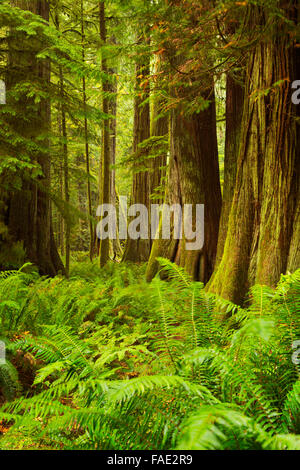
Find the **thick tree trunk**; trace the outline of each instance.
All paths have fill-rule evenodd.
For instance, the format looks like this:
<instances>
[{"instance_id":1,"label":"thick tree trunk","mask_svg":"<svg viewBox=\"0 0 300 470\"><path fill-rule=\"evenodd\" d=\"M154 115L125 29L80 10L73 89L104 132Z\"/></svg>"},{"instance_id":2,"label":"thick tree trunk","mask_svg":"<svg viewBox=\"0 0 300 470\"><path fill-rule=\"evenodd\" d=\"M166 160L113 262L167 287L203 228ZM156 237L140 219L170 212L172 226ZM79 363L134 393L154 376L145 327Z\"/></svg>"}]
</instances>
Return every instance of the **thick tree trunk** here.
<instances>
[{"instance_id":1,"label":"thick tree trunk","mask_svg":"<svg viewBox=\"0 0 300 470\"><path fill-rule=\"evenodd\" d=\"M162 204L164 199L164 193L163 188L165 185L167 158L167 153L164 142L160 143L160 140L153 141L153 145L155 156L155 158L151 159L150 184L150 201L157 204ZM163 108L164 103L161 97L159 95L154 96L151 117L151 137L165 138L166 139L168 138L169 124L169 119ZM161 68L161 59L159 56L156 60L156 68L155 73L159 75Z\"/></svg>"},{"instance_id":2,"label":"thick tree trunk","mask_svg":"<svg viewBox=\"0 0 300 470\"><path fill-rule=\"evenodd\" d=\"M30 159L31 163L40 165L43 174L34 183L29 174L23 173L21 189L12 191L7 202L5 219L12 242L22 242L28 259L39 267L41 274L50 275L55 275L60 271L64 271L63 265L58 255L54 241L51 223L51 211L49 194L50 188L50 170L49 141L47 137L41 142L39 135L50 133L50 104L49 99L42 99L39 105L34 105L32 100L25 96L16 98L13 97L13 89L26 78L45 88L50 81L50 63L46 61L38 61L34 55L39 52L41 45L32 38L28 38L25 34L14 30L10 42L9 62L8 67L7 87L9 91L9 104L17 110L18 120L14 116L8 121L11 128L20 137L19 142L23 139L34 142L40 147L34 156L24 144L11 144L9 149L3 149L14 157L26 154L26 158ZM13 0L12 5L32 12L49 21L49 2L42 0L35 0L31 1ZM20 44L24 44L24 49L32 51L23 53L19 51Z\"/></svg>"},{"instance_id":3,"label":"thick tree trunk","mask_svg":"<svg viewBox=\"0 0 300 470\"><path fill-rule=\"evenodd\" d=\"M131 204L142 204L149 209L150 203L150 186L149 171L144 168L149 164L143 161L146 154L145 149L141 150L139 146L150 137L150 114L149 97L150 89L147 81L149 76L150 70L149 57L146 55L136 63L136 91L134 103L134 127L133 150L138 163L134 169ZM150 237L150 231L148 231L148 239L137 238L137 240L128 237L123 257L123 261L143 262L148 260L150 253L151 244ZM138 171L139 166L143 167L143 171ZM140 38L139 43L144 39Z\"/></svg>"},{"instance_id":4,"label":"thick tree trunk","mask_svg":"<svg viewBox=\"0 0 300 470\"><path fill-rule=\"evenodd\" d=\"M293 221L292 236L289 251L287 269L289 272L293 272L300 267L300 105L293 105L294 116L296 117L296 156L294 173L295 185L296 189L294 194L295 198L294 204L295 210ZM298 47L294 49L294 68L292 81L299 79L300 75L300 49ZM298 10L298 19L300 14Z\"/></svg>"},{"instance_id":5,"label":"thick tree trunk","mask_svg":"<svg viewBox=\"0 0 300 470\"><path fill-rule=\"evenodd\" d=\"M288 35L283 31L284 23L278 20L274 27L274 37L260 41L250 54L247 72L245 101L242 121L243 125L238 163L235 191L229 219L227 235L223 257L209 289L214 292L237 303L242 302L249 287L255 283L259 283L274 286L278 281L281 273L286 271L295 214L295 197L297 193L296 176L296 135L295 122L292 112L290 89L290 81L293 76L292 63L293 49L289 43ZM264 26L267 20L264 8L252 7L250 18L256 24Z\"/></svg>"},{"instance_id":6,"label":"thick tree trunk","mask_svg":"<svg viewBox=\"0 0 300 470\"><path fill-rule=\"evenodd\" d=\"M222 258L228 227L228 221L232 203L236 180L237 163L240 141L244 94L244 88L229 74L227 75L226 92L226 129L225 148L224 171L224 183L223 190L222 207L219 231L216 264L217 266Z\"/></svg>"},{"instance_id":7,"label":"thick tree trunk","mask_svg":"<svg viewBox=\"0 0 300 470\"><path fill-rule=\"evenodd\" d=\"M203 98L210 101L208 108L198 113L186 116L183 110L177 109L172 111L170 133L171 144L170 149L170 162L168 186L165 202L169 204L192 204L194 209L197 204L204 204L205 208L204 247L199 250L186 250L186 239L174 240L171 233L171 241L159 239L154 241L147 271L147 280L150 281L157 272L158 265L156 260L157 256L165 257L185 268L195 280L207 282L212 273L216 255L218 231L221 206L221 194L219 174L216 127L216 115L214 89L212 83L209 88L203 92ZM189 94L189 89L184 91Z\"/></svg>"}]
</instances>

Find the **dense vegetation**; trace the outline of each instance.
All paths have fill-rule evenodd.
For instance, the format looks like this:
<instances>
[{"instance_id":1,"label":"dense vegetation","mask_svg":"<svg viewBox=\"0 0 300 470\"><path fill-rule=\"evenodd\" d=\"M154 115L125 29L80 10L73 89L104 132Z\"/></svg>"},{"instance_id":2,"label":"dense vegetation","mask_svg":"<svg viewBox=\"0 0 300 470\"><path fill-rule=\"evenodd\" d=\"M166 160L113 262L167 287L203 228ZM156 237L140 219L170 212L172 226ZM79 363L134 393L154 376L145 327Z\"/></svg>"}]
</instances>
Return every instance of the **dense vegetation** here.
<instances>
[{"instance_id":1,"label":"dense vegetation","mask_svg":"<svg viewBox=\"0 0 300 470\"><path fill-rule=\"evenodd\" d=\"M0 449L300 449L300 351L300 54L299 1L291 0L99 0L0 0ZM96 227L107 224L106 204L113 206L128 226L135 222L135 238L117 222L114 236L100 237ZM178 229L174 212L169 218L170 237L165 236L163 224L167 206L184 208ZM156 229L150 232L151 206L154 202L162 206ZM145 207L147 216L125 210L124 195L130 207ZM199 227L196 209L204 205L204 223ZM189 248L194 237L204 242L195 249Z\"/></svg>"},{"instance_id":2,"label":"dense vegetation","mask_svg":"<svg viewBox=\"0 0 300 470\"><path fill-rule=\"evenodd\" d=\"M1 333L6 339L9 362L0 367L0 381L2 392L7 401L2 408L0 449L40 448L80 449L300 449L300 409L299 366L292 362L291 341L299 338L300 272L282 278L276 290L256 285L249 294L248 308L241 308L205 292L202 284L193 282L182 269L161 258L161 268L169 274L169 282L157 278L149 285L144 280L144 268L133 265L109 266L102 270L87 263L74 263L69 280L41 278L36 272L28 272L28 267L1 275L0 292L9 292L6 300L1 302Z\"/></svg>"}]
</instances>

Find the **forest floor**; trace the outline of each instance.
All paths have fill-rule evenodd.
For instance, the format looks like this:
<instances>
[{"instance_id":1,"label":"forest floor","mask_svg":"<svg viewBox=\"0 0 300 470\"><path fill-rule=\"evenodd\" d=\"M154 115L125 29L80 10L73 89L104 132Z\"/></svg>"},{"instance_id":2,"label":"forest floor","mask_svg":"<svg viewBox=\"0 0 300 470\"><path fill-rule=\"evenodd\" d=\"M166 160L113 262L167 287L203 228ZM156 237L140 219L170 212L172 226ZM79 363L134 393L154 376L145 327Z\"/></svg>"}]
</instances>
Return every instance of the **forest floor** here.
<instances>
[{"instance_id":1,"label":"forest floor","mask_svg":"<svg viewBox=\"0 0 300 470\"><path fill-rule=\"evenodd\" d=\"M167 282L156 278L150 283L145 282L145 265L110 263L101 271L96 260L93 264L83 260L73 262L70 279L41 277L27 265L19 271L6 272L0 279L0 336L5 340L8 362L0 367L0 449L169 449L173 448L196 449L211 449L300 448L299 426L300 406L299 367L293 363L290 339L299 337L300 272L284 277L276 290L258 286L251 291L249 307L244 309L206 293L201 284L191 282L185 273L166 260L163 264L169 278Z\"/></svg>"}]
</instances>

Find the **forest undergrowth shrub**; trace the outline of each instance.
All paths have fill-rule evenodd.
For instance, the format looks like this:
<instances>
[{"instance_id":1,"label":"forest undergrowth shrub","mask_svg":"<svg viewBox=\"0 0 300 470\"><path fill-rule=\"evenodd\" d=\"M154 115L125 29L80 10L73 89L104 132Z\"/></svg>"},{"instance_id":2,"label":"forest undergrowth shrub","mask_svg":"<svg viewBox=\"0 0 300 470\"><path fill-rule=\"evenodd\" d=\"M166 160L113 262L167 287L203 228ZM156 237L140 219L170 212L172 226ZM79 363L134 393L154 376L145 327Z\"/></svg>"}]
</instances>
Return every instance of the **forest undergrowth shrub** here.
<instances>
[{"instance_id":1,"label":"forest undergrowth shrub","mask_svg":"<svg viewBox=\"0 0 300 470\"><path fill-rule=\"evenodd\" d=\"M276 290L256 285L249 293L248 306L241 308L205 292L202 284L193 282L182 269L166 260L160 259L161 268L167 273L168 281L161 281L158 275L149 285L144 280L144 266L111 264L101 271L95 266L75 264L69 280L38 278L35 273L11 272L0 278L1 302L9 282L14 286L9 293L9 303L1 309L2 334L6 335L9 353L13 357L19 352L30 356L35 366L35 378L30 390L12 389L12 394L6 394L0 417L4 423L9 423L9 429L0 440L0 448L38 448L107 449L300 449L300 405L299 366L292 359L294 342L300 339L299 319L300 305L300 271L282 278ZM8 281L11 276L16 278L15 282Z\"/></svg>"}]
</instances>

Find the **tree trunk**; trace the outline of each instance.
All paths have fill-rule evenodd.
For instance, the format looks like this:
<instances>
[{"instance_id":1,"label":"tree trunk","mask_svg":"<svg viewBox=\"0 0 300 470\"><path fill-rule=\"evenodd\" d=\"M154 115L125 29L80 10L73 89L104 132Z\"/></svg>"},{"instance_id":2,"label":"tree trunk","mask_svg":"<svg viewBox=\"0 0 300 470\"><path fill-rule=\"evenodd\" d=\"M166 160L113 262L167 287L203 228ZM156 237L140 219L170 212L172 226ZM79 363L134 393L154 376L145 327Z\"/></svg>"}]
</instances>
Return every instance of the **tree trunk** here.
<instances>
[{"instance_id":1,"label":"tree trunk","mask_svg":"<svg viewBox=\"0 0 300 470\"><path fill-rule=\"evenodd\" d=\"M66 276L69 277L70 259L70 245L71 229L70 225L69 204L70 197L69 190L69 170L68 151L67 134L66 115L64 103L65 96L64 89L64 81L62 68L60 65L60 92L62 101L61 110L62 133L63 141L63 168L64 190L65 212L66 216L65 217L65 266Z\"/></svg>"},{"instance_id":2,"label":"tree trunk","mask_svg":"<svg viewBox=\"0 0 300 470\"><path fill-rule=\"evenodd\" d=\"M224 180L222 206L217 250L216 265L218 265L221 259L223 254L228 226L228 221L234 193L236 178L237 164L240 141L244 94L244 88L229 74L227 75L226 92L226 129L225 148L224 171Z\"/></svg>"},{"instance_id":3,"label":"tree trunk","mask_svg":"<svg viewBox=\"0 0 300 470\"><path fill-rule=\"evenodd\" d=\"M185 115L184 110L180 109L172 110L170 134L171 143L170 148L170 163L168 185L165 201L169 204L192 204L193 208L198 204L204 204L205 208L204 247L199 250L186 250L186 239L174 240L171 234L171 240L154 240L147 271L147 280L150 281L157 272L158 265L156 260L157 256L165 257L185 268L195 280L207 281L212 273L216 254L218 230L221 207L221 194L219 174L216 127L216 116L214 88L212 83L207 90L202 92L202 97L210 102L208 108L192 115ZM192 99L192 91L185 88L186 98Z\"/></svg>"},{"instance_id":4,"label":"tree trunk","mask_svg":"<svg viewBox=\"0 0 300 470\"><path fill-rule=\"evenodd\" d=\"M293 49L289 41L289 37L284 30L284 23L277 19L274 25L274 36L262 39L250 53L247 72L245 101L242 121L243 125L237 171L236 186L229 219L227 234L223 256L211 285L210 290L236 303L242 302L249 287L256 283L273 286L278 282L281 273L286 272L295 213L295 198L297 194L296 173L296 132L290 93L290 81L293 75ZM253 6L249 16L252 22L249 26L259 25L262 29L267 21L267 10Z\"/></svg>"},{"instance_id":5,"label":"tree trunk","mask_svg":"<svg viewBox=\"0 0 300 470\"><path fill-rule=\"evenodd\" d=\"M110 161L112 167L110 171L110 192L111 204L116 207L118 200L116 192L116 171L114 167L116 163L117 122L117 100L118 86L116 78L117 74L117 69L109 67L109 73L112 79L111 83L109 85L109 89L111 94L109 102L109 113L112 117L110 121ZM116 238L111 241L111 256L113 259L122 257L123 251L120 242L119 235L118 226L117 224L116 231ZM110 43L116 45L116 41L115 37L110 37Z\"/></svg>"},{"instance_id":6,"label":"tree trunk","mask_svg":"<svg viewBox=\"0 0 300 470\"><path fill-rule=\"evenodd\" d=\"M23 139L34 142L40 147L33 157L32 151L23 142L14 144L4 150L16 158L25 154L31 163L40 165L43 175L33 181L30 174L23 173L21 186L19 190L13 190L7 202L5 217L9 233L13 242L22 242L28 259L39 267L41 274L48 275L56 275L59 271L63 272L64 268L56 250L51 223L50 190L50 171L49 140L47 136L41 143L38 136L50 133L50 102L48 98L43 98L37 106L34 101L26 96L15 98L13 94L13 89L26 79L47 90L50 80L50 61L40 61L35 58L41 47L40 43L32 38L28 38L23 32L14 30L10 39L9 58L7 73L7 87L10 93L9 104L18 111L18 120L13 116L9 121L9 125L19 137L19 142ZM33 12L49 22L49 2L42 0L29 1L14 0L11 5ZM27 51L22 53L19 49L21 43Z\"/></svg>"},{"instance_id":7,"label":"tree trunk","mask_svg":"<svg viewBox=\"0 0 300 470\"><path fill-rule=\"evenodd\" d=\"M102 138L101 171L100 177L101 181L100 185L101 191L100 200L100 204L110 204L110 123L108 119L103 122ZM99 5L100 23L100 35L102 46L105 46L106 42L106 30L105 9L105 5L103 1L100 1ZM109 259L109 239L100 239L99 256L99 261L100 267L103 267ZM109 99L107 95L109 91L109 85L107 80L104 76L102 87L102 110L104 114L109 115ZM105 55L102 50L101 66L102 73L107 75L108 73L107 61Z\"/></svg>"},{"instance_id":8,"label":"tree trunk","mask_svg":"<svg viewBox=\"0 0 300 470\"><path fill-rule=\"evenodd\" d=\"M150 198L153 203L163 204L164 194L163 188L166 175L167 155L165 148L165 142L160 143L158 141L153 143L155 158L151 159L150 186ZM151 117L151 138L162 137L168 138L169 123L169 119L163 109L163 99L159 96L154 96ZM156 69L155 73L159 75L161 68L161 58L159 57L156 61Z\"/></svg>"},{"instance_id":9,"label":"tree trunk","mask_svg":"<svg viewBox=\"0 0 300 470\"><path fill-rule=\"evenodd\" d=\"M85 150L85 156L87 179L87 184L88 214L89 218L88 222L89 230L89 255L91 262L93 257L94 231L92 217L92 210L91 193L90 170L90 154L88 132L88 123L86 114L87 110L86 80L83 75L82 82L82 89L83 107L85 115L84 120L84 128ZM82 50L82 58L84 64L85 62L85 38L84 15L84 7L83 0L81 0L81 28Z\"/></svg>"},{"instance_id":10,"label":"tree trunk","mask_svg":"<svg viewBox=\"0 0 300 470\"><path fill-rule=\"evenodd\" d=\"M131 204L142 204L149 209L150 203L150 198L149 171L145 168L149 164L142 158L146 156L147 151L140 149L140 144L150 138L150 113L149 98L150 90L148 81L150 70L149 56L143 55L141 59L137 59L136 68L136 90L134 102L134 128L133 151L138 163L134 169ZM148 260L150 253L150 231L148 231L148 239L144 239L140 238L136 240L128 237L123 257L123 261L143 262ZM144 167L142 171L135 171L140 166ZM141 43L143 39L141 37L138 42ZM138 160L143 161L139 164Z\"/></svg>"},{"instance_id":11,"label":"tree trunk","mask_svg":"<svg viewBox=\"0 0 300 470\"><path fill-rule=\"evenodd\" d=\"M300 105L294 105L293 108L294 114L296 118L296 153L294 177L295 179L295 199L294 203L295 209L293 220L292 236L289 251L287 269L289 272L293 272L300 267ZM292 81L299 79L300 75L300 51L299 47L295 47L294 52L294 68ZM295 19L297 20L297 15Z\"/></svg>"},{"instance_id":12,"label":"tree trunk","mask_svg":"<svg viewBox=\"0 0 300 470\"><path fill-rule=\"evenodd\" d=\"M60 201L62 201L64 197L63 171L63 160L62 155L63 157L62 132L61 114L62 113L58 112L58 127L60 143L59 145L60 151L58 166L59 195ZM62 211L58 211L57 218L58 216L58 243L57 245L60 250L62 258L65 253L65 241L64 243L65 235L65 223L64 218L61 212Z\"/></svg>"}]
</instances>

